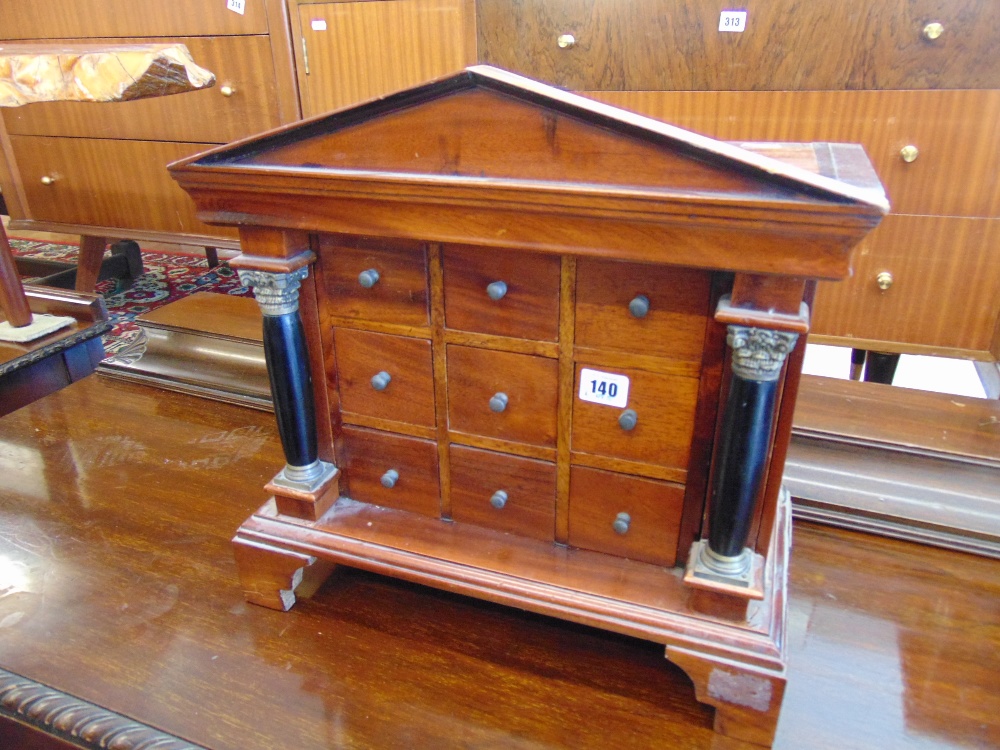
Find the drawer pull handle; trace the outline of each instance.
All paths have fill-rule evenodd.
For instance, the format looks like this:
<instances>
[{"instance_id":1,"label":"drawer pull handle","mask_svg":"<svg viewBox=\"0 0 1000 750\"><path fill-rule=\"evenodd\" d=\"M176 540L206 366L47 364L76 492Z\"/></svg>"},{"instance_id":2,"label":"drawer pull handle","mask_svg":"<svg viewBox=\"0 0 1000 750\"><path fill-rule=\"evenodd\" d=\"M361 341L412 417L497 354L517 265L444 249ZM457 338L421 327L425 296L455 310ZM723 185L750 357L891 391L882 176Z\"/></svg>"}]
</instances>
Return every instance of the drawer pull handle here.
<instances>
[{"instance_id":1,"label":"drawer pull handle","mask_svg":"<svg viewBox=\"0 0 1000 750\"><path fill-rule=\"evenodd\" d=\"M628 305L629 311L634 318L644 318L648 313L650 309L650 301L646 296L640 294L631 300Z\"/></svg>"},{"instance_id":2,"label":"drawer pull handle","mask_svg":"<svg viewBox=\"0 0 1000 750\"><path fill-rule=\"evenodd\" d=\"M499 392L493 395L489 402L489 407L491 411L498 413L503 412L506 408L509 400L507 394Z\"/></svg>"},{"instance_id":3,"label":"drawer pull handle","mask_svg":"<svg viewBox=\"0 0 1000 750\"><path fill-rule=\"evenodd\" d=\"M631 520L630 515L624 511L617 514L617 515L615 520L612 525L613 530L619 535L623 535L628 532Z\"/></svg>"},{"instance_id":4,"label":"drawer pull handle","mask_svg":"<svg viewBox=\"0 0 1000 750\"><path fill-rule=\"evenodd\" d=\"M557 44L559 48L564 49L572 48L576 43L575 35L570 34L562 34L557 37Z\"/></svg>"},{"instance_id":5,"label":"drawer pull handle","mask_svg":"<svg viewBox=\"0 0 1000 750\"><path fill-rule=\"evenodd\" d=\"M627 409L621 413L618 419L618 423L622 430L629 431L633 430L636 426L638 417L636 411L632 409Z\"/></svg>"},{"instance_id":6,"label":"drawer pull handle","mask_svg":"<svg viewBox=\"0 0 1000 750\"><path fill-rule=\"evenodd\" d=\"M919 157L919 149L913 145L905 145L900 151L900 156L905 163L912 163Z\"/></svg>"},{"instance_id":7,"label":"drawer pull handle","mask_svg":"<svg viewBox=\"0 0 1000 750\"><path fill-rule=\"evenodd\" d=\"M942 24L938 22L933 22L927 24L923 29L923 36L927 39L932 41L937 39L942 35L944 28Z\"/></svg>"},{"instance_id":8,"label":"drawer pull handle","mask_svg":"<svg viewBox=\"0 0 1000 750\"><path fill-rule=\"evenodd\" d=\"M226 97L232 97L236 93L236 89L229 85L222 85L219 90L222 95Z\"/></svg>"},{"instance_id":9,"label":"drawer pull handle","mask_svg":"<svg viewBox=\"0 0 1000 750\"><path fill-rule=\"evenodd\" d=\"M504 298L508 290L507 284L503 280L490 283L486 288L487 293L490 299L494 301L498 301Z\"/></svg>"},{"instance_id":10,"label":"drawer pull handle","mask_svg":"<svg viewBox=\"0 0 1000 750\"><path fill-rule=\"evenodd\" d=\"M48 186L54 184L55 180L52 176L46 175L41 177L41 184Z\"/></svg>"},{"instance_id":11,"label":"drawer pull handle","mask_svg":"<svg viewBox=\"0 0 1000 750\"><path fill-rule=\"evenodd\" d=\"M361 286L366 289L370 289L379 281L380 275L376 269L368 269L361 272L358 277L358 281Z\"/></svg>"},{"instance_id":12,"label":"drawer pull handle","mask_svg":"<svg viewBox=\"0 0 1000 750\"><path fill-rule=\"evenodd\" d=\"M490 497L490 503L492 507L499 510L504 508L508 499L508 493L502 490L498 490Z\"/></svg>"},{"instance_id":13,"label":"drawer pull handle","mask_svg":"<svg viewBox=\"0 0 1000 750\"><path fill-rule=\"evenodd\" d=\"M894 282L894 279L891 273L887 271L881 271L876 277L876 282L880 289L884 291L890 289Z\"/></svg>"},{"instance_id":14,"label":"drawer pull handle","mask_svg":"<svg viewBox=\"0 0 1000 750\"><path fill-rule=\"evenodd\" d=\"M371 378L371 384L374 390L379 391L384 391L391 381L391 375L385 371L381 371Z\"/></svg>"},{"instance_id":15,"label":"drawer pull handle","mask_svg":"<svg viewBox=\"0 0 1000 750\"><path fill-rule=\"evenodd\" d=\"M399 477L399 473L394 469L390 469L383 474L380 480L382 486L388 489L392 489L398 481Z\"/></svg>"}]
</instances>

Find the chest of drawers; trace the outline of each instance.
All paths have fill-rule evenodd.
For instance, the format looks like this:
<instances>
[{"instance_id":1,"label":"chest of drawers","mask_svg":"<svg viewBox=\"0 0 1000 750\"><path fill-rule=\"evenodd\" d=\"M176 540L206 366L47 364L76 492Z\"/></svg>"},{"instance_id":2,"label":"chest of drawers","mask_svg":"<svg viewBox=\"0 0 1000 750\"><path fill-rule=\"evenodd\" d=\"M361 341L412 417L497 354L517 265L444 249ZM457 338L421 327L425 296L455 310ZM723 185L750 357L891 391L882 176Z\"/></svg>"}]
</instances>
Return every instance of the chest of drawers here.
<instances>
[{"instance_id":1,"label":"chest of drawers","mask_svg":"<svg viewBox=\"0 0 1000 750\"><path fill-rule=\"evenodd\" d=\"M694 679L700 699L717 707L716 727L726 733L765 744L772 738L784 684L784 586L789 524L779 483L788 438L814 279L846 276L850 249L888 209L881 188L860 148L811 144L766 149L784 162L691 134L491 68L477 67L443 80L173 164L170 171L194 199L204 220L239 225L243 254L235 262L263 308L265 346L287 465L266 488L274 497L242 525L234 541L241 579L250 601L285 610L304 574L332 563L351 565L656 641ZM853 185L823 176L823 163L854 176Z\"/></svg>"}]
</instances>

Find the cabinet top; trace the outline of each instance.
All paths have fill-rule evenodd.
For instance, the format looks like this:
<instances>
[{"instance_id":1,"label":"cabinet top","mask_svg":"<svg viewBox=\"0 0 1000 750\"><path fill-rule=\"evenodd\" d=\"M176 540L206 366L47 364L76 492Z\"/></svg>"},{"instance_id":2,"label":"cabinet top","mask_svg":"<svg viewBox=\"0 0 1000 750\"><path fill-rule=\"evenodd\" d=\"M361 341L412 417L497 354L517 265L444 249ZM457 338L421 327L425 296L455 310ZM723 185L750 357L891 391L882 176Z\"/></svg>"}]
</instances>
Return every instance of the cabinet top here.
<instances>
[{"instance_id":1,"label":"cabinet top","mask_svg":"<svg viewBox=\"0 0 1000 750\"><path fill-rule=\"evenodd\" d=\"M847 251L889 210L885 195L862 149L824 144L783 144L779 149L745 148L715 140L487 66L475 66L447 78L265 133L173 164L169 170L194 199L204 220L220 223L381 235L738 270L829 278L848 275ZM850 182L828 175L851 175Z\"/></svg>"}]
</instances>

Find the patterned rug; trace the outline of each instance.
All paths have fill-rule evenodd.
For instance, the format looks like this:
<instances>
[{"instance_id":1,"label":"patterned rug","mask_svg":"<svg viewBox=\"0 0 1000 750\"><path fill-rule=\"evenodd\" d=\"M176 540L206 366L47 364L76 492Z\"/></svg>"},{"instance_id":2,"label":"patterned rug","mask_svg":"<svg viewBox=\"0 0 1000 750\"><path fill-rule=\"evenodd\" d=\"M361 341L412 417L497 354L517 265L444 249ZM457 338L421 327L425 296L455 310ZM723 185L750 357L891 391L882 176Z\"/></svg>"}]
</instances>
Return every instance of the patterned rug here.
<instances>
[{"instance_id":1,"label":"patterned rug","mask_svg":"<svg viewBox=\"0 0 1000 750\"><path fill-rule=\"evenodd\" d=\"M144 274L137 279L129 289L117 293L115 280L100 281L95 290L104 297L113 328L103 337L108 359L124 354L139 342L141 331L134 321L137 316L195 292L208 292L241 296L253 296L249 288L241 286L237 273L225 263L209 270L205 256L158 253L142 251ZM11 238L10 243L15 256L65 262L75 262L79 251L77 246ZM24 283L31 283L31 279L26 278Z\"/></svg>"}]
</instances>

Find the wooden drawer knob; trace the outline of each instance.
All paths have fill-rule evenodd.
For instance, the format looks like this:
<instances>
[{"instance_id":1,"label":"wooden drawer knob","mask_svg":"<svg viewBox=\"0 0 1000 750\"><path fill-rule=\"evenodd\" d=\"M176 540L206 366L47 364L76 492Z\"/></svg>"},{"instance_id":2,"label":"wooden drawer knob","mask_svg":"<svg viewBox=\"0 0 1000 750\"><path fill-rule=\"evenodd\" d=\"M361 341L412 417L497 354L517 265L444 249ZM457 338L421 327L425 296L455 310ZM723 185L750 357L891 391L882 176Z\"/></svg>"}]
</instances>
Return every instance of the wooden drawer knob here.
<instances>
[{"instance_id":1,"label":"wooden drawer knob","mask_svg":"<svg viewBox=\"0 0 1000 750\"><path fill-rule=\"evenodd\" d=\"M487 293L491 300L496 301L502 300L508 290L507 284L503 280L499 281L496 281L488 285L486 289Z\"/></svg>"},{"instance_id":2,"label":"wooden drawer knob","mask_svg":"<svg viewBox=\"0 0 1000 750\"><path fill-rule=\"evenodd\" d=\"M575 35L570 34L562 34L557 37L557 46L562 49L568 49L573 47L576 43Z\"/></svg>"},{"instance_id":3,"label":"wooden drawer knob","mask_svg":"<svg viewBox=\"0 0 1000 750\"><path fill-rule=\"evenodd\" d=\"M380 275L376 269L368 269L359 273L358 280L359 284L364 288L369 289L373 287L380 279Z\"/></svg>"},{"instance_id":4,"label":"wooden drawer knob","mask_svg":"<svg viewBox=\"0 0 1000 750\"><path fill-rule=\"evenodd\" d=\"M648 313L650 309L650 301L646 296L640 294L631 300L628 307L631 315L636 318L644 318Z\"/></svg>"},{"instance_id":5,"label":"wooden drawer knob","mask_svg":"<svg viewBox=\"0 0 1000 750\"><path fill-rule=\"evenodd\" d=\"M374 390L379 391L384 391L391 381L391 375L385 371L381 371L371 378L371 384Z\"/></svg>"},{"instance_id":6,"label":"wooden drawer knob","mask_svg":"<svg viewBox=\"0 0 1000 750\"><path fill-rule=\"evenodd\" d=\"M507 394L498 391L490 400L489 405L490 410L496 413L503 412L506 408L509 400Z\"/></svg>"},{"instance_id":7,"label":"wooden drawer knob","mask_svg":"<svg viewBox=\"0 0 1000 750\"><path fill-rule=\"evenodd\" d=\"M888 290L893 285L894 281L893 275L887 271L881 271L876 277L876 282L880 289L884 291Z\"/></svg>"},{"instance_id":8,"label":"wooden drawer knob","mask_svg":"<svg viewBox=\"0 0 1000 750\"><path fill-rule=\"evenodd\" d=\"M942 24L938 22L930 22L923 29L923 36L927 39L931 41L938 39L942 35L944 28Z\"/></svg>"},{"instance_id":9,"label":"wooden drawer knob","mask_svg":"<svg viewBox=\"0 0 1000 750\"><path fill-rule=\"evenodd\" d=\"M637 412L632 409L627 409L621 413L618 419L618 423L622 430L627 431L633 430L637 424Z\"/></svg>"},{"instance_id":10,"label":"wooden drawer knob","mask_svg":"<svg viewBox=\"0 0 1000 750\"><path fill-rule=\"evenodd\" d=\"M219 91L223 96L228 97L232 97L236 93L236 89L230 85L227 84L220 87Z\"/></svg>"},{"instance_id":11,"label":"wooden drawer knob","mask_svg":"<svg viewBox=\"0 0 1000 750\"><path fill-rule=\"evenodd\" d=\"M398 481L399 477L398 471L391 469L383 474L380 480L382 486L388 489L392 489Z\"/></svg>"},{"instance_id":12,"label":"wooden drawer knob","mask_svg":"<svg viewBox=\"0 0 1000 750\"><path fill-rule=\"evenodd\" d=\"M612 525L613 530L619 535L623 535L628 532L631 520L630 515L624 511L617 514L617 515L615 520Z\"/></svg>"},{"instance_id":13,"label":"wooden drawer knob","mask_svg":"<svg viewBox=\"0 0 1000 750\"><path fill-rule=\"evenodd\" d=\"M919 149L913 145L905 145L900 151L900 156L905 163L912 163L919 157Z\"/></svg>"},{"instance_id":14,"label":"wooden drawer knob","mask_svg":"<svg viewBox=\"0 0 1000 750\"><path fill-rule=\"evenodd\" d=\"M491 496L490 501L491 506L496 509L503 509L507 502L508 498L508 493L502 490L498 490Z\"/></svg>"}]
</instances>

